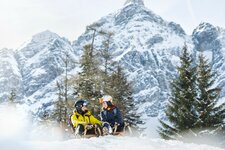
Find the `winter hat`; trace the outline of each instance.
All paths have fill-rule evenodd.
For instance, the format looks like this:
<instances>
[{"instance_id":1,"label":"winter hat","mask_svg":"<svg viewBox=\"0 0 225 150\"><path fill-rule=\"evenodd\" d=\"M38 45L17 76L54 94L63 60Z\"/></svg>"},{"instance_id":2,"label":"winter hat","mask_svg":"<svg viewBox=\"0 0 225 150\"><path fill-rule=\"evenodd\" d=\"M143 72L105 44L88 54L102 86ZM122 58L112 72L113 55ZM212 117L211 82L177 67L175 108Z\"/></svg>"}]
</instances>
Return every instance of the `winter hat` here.
<instances>
[{"instance_id":1,"label":"winter hat","mask_svg":"<svg viewBox=\"0 0 225 150\"><path fill-rule=\"evenodd\" d=\"M101 98L99 100L100 103L107 102L112 102L113 99L112 98L110 95L106 95Z\"/></svg>"},{"instance_id":2,"label":"winter hat","mask_svg":"<svg viewBox=\"0 0 225 150\"><path fill-rule=\"evenodd\" d=\"M85 100L81 99L82 100L78 100L75 104L75 108L81 108L81 107L89 105L87 104L89 103Z\"/></svg>"}]
</instances>

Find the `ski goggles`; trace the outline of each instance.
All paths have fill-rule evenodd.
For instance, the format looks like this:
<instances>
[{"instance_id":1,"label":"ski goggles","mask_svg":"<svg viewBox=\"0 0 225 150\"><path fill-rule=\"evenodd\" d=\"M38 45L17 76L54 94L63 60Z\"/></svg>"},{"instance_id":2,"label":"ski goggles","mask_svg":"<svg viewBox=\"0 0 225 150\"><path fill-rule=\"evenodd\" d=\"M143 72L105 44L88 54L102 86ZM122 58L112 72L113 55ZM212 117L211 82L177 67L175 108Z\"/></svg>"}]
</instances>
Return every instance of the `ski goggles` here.
<instances>
[{"instance_id":1,"label":"ski goggles","mask_svg":"<svg viewBox=\"0 0 225 150\"><path fill-rule=\"evenodd\" d=\"M86 101L83 103L83 106L87 107L89 103Z\"/></svg>"}]
</instances>

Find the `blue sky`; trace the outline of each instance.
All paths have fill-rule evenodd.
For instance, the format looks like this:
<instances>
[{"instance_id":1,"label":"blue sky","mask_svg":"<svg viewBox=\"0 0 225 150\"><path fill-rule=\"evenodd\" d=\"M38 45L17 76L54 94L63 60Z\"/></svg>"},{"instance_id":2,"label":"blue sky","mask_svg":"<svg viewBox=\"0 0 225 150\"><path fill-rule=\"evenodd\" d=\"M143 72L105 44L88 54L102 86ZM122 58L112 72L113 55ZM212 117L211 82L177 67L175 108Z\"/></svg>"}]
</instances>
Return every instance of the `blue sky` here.
<instances>
[{"instance_id":1,"label":"blue sky","mask_svg":"<svg viewBox=\"0 0 225 150\"><path fill-rule=\"evenodd\" d=\"M0 49L4 47L16 49L33 35L39 32L49 29L49 30L67 38L71 41L74 41L80 34L84 32L86 26L101 18L101 17L113 12L123 7L126 0L0 0ZM168 21L173 21L179 24L183 27L187 34L191 34L194 28L201 22L209 22L216 26L219 26L225 28L225 0L144 0L145 6Z\"/></svg>"}]
</instances>

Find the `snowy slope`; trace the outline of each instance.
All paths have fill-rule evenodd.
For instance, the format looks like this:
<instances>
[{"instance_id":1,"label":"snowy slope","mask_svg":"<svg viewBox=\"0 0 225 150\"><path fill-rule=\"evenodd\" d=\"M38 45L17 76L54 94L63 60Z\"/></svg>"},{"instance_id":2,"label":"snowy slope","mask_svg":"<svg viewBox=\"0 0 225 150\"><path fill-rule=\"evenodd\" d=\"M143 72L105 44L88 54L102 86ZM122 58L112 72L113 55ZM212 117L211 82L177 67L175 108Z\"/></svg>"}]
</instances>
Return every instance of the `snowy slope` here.
<instances>
[{"instance_id":1,"label":"snowy slope","mask_svg":"<svg viewBox=\"0 0 225 150\"><path fill-rule=\"evenodd\" d=\"M62 142L43 142L23 143L25 147L29 147L33 148L30 150L69 150L74 149L91 150L89 149L96 150L122 150L120 149L127 150L191 150L222 150L222 149L205 145L190 144L186 144L181 142L175 141L166 141L159 139L142 138L130 137L113 137L107 136L109 137L104 137L78 140L80 139L66 141Z\"/></svg>"},{"instance_id":2,"label":"snowy slope","mask_svg":"<svg viewBox=\"0 0 225 150\"><path fill-rule=\"evenodd\" d=\"M132 137L126 136L122 137L116 136L108 136L96 138L84 139L77 139L63 140L63 136L57 128L51 125L47 130L33 127L29 121L29 116L23 107L19 107L16 109L13 107L4 106L0 105L0 118L1 122L0 127L0 142L1 150L63 150L99 150L121 150L119 149L128 150L191 150L222 150L218 148L207 145L189 144L177 141L166 141L161 139L146 137Z\"/></svg>"}]
</instances>

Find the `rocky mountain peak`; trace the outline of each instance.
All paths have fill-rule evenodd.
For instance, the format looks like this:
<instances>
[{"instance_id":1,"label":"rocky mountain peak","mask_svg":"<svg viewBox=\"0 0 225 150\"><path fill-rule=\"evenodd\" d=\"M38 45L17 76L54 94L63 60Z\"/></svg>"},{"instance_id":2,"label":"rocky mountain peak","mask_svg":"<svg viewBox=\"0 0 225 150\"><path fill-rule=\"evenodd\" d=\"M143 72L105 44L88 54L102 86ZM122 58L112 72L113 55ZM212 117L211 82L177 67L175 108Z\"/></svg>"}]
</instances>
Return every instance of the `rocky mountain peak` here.
<instances>
[{"instance_id":1,"label":"rocky mountain peak","mask_svg":"<svg viewBox=\"0 0 225 150\"><path fill-rule=\"evenodd\" d=\"M57 34L52 32L48 30L41 32L33 36L32 39L34 41L43 42L44 41L48 41L54 39L60 38Z\"/></svg>"},{"instance_id":2,"label":"rocky mountain peak","mask_svg":"<svg viewBox=\"0 0 225 150\"><path fill-rule=\"evenodd\" d=\"M193 34L200 33L198 32L212 31L210 30L216 31L217 30L216 27L215 28L212 24L205 22L203 22L199 24L197 28L194 29Z\"/></svg>"},{"instance_id":3,"label":"rocky mountain peak","mask_svg":"<svg viewBox=\"0 0 225 150\"><path fill-rule=\"evenodd\" d=\"M127 0L124 5L126 6L129 5L133 4L134 5L144 6L144 4L143 0Z\"/></svg>"},{"instance_id":4,"label":"rocky mountain peak","mask_svg":"<svg viewBox=\"0 0 225 150\"><path fill-rule=\"evenodd\" d=\"M6 54L5 53L13 51L11 50L13 49L4 48L2 49L0 49L0 54L2 53Z\"/></svg>"},{"instance_id":5,"label":"rocky mountain peak","mask_svg":"<svg viewBox=\"0 0 225 150\"><path fill-rule=\"evenodd\" d=\"M154 13L149 9L145 7L144 2L143 0L127 0L125 4L121 10L116 13L115 18L115 25L120 25L118 26L125 25L130 22L142 22L146 21L153 22L160 24L166 24L166 22L159 16Z\"/></svg>"},{"instance_id":6,"label":"rocky mountain peak","mask_svg":"<svg viewBox=\"0 0 225 150\"><path fill-rule=\"evenodd\" d=\"M197 50L208 50L217 49L221 46L220 45L217 40L216 40L219 34L218 29L218 28L209 23L203 22L204 23L200 23L198 27L194 29L193 33L192 34L192 39L194 43Z\"/></svg>"},{"instance_id":7,"label":"rocky mountain peak","mask_svg":"<svg viewBox=\"0 0 225 150\"><path fill-rule=\"evenodd\" d=\"M49 46L54 44L54 41L58 40L56 39L61 39L61 37L55 33L52 32L48 30L47 30L45 31L44 31L34 35L31 39L23 43L23 45L17 49L18 53L22 53L20 54L24 55L24 58L28 59L32 57L39 52L43 50L47 50L45 48L49 47Z\"/></svg>"}]
</instances>

